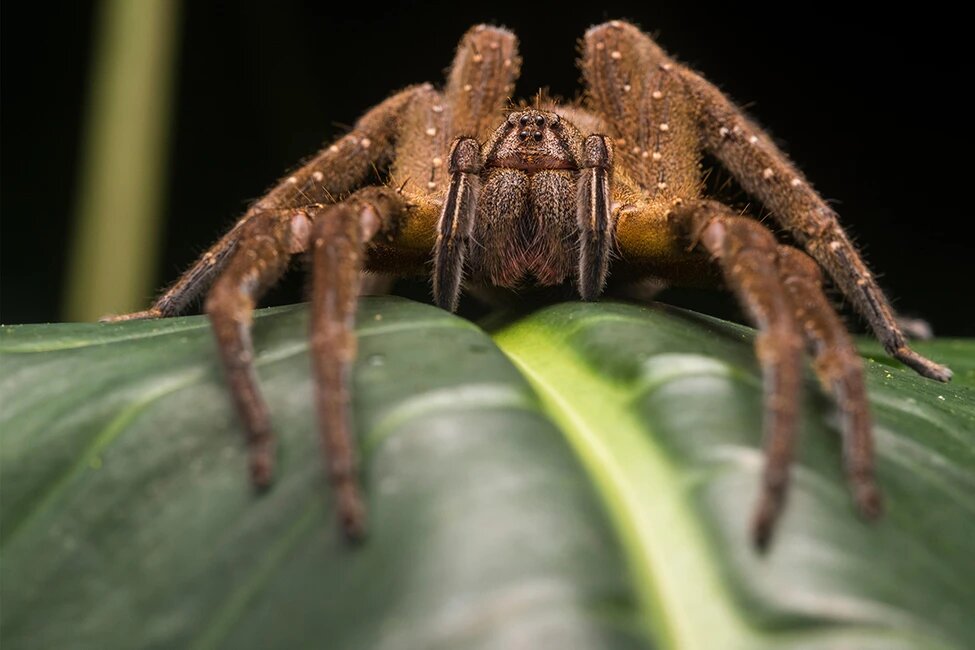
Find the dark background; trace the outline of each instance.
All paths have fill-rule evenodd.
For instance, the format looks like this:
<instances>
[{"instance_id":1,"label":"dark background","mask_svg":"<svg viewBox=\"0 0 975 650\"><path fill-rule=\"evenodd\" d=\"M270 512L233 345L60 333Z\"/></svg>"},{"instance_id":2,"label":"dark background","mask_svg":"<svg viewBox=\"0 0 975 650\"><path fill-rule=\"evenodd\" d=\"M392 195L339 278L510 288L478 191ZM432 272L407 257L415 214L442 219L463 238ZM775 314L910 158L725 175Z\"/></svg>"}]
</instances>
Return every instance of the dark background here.
<instances>
[{"instance_id":1,"label":"dark background","mask_svg":"<svg viewBox=\"0 0 975 650\"><path fill-rule=\"evenodd\" d=\"M970 101L962 97L972 79L968 22L923 4L906 11L848 15L854 5L788 4L788 13L741 3L611 3L562 5L522 2L400 4L304 2L188 2L183 5L166 196L166 225L157 282L168 283L255 198L285 171L395 89L420 81L439 81L465 28L480 21L503 24L519 34L524 65L516 94L530 97L540 86L569 99L577 94L576 41L588 26L612 18L629 18L656 36L665 48L709 77L765 124L826 198L833 202L900 311L930 319L939 335L973 335L972 281L968 164L974 121ZM58 320L75 186L95 2L3 4L0 43L2 106L2 190L0 194L0 318L6 323ZM726 299L706 300L695 294L665 294L664 298L734 317ZM298 278L270 298L275 302L301 299Z\"/></svg>"}]
</instances>

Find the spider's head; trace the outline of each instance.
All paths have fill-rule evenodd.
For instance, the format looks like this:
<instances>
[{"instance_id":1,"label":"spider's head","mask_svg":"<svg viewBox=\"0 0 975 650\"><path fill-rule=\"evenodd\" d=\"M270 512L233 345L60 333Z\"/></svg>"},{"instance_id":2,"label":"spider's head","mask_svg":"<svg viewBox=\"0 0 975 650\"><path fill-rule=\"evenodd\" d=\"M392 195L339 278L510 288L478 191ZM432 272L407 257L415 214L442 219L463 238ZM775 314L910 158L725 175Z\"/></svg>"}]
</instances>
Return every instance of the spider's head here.
<instances>
[{"instance_id":1,"label":"spider's head","mask_svg":"<svg viewBox=\"0 0 975 650\"><path fill-rule=\"evenodd\" d=\"M486 147L485 167L520 169L530 173L541 170L560 169L577 170L583 137L573 125L553 112L533 109L512 112L496 131Z\"/></svg>"}]
</instances>

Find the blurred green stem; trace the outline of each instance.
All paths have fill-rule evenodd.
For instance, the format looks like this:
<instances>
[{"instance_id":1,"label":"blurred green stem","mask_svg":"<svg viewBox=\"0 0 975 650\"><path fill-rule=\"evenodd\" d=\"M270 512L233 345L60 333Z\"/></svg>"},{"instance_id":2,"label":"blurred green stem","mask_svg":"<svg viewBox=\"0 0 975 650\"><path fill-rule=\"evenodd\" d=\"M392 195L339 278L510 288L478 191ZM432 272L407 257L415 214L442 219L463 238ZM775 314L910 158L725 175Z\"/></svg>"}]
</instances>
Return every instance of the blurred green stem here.
<instances>
[{"instance_id":1,"label":"blurred green stem","mask_svg":"<svg viewBox=\"0 0 975 650\"><path fill-rule=\"evenodd\" d=\"M91 75L84 144L81 155L75 230L68 270L64 317L69 320L93 320L104 314L131 311L144 307L153 290L160 213L167 154L167 129L169 121L179 4L176 0L106 0L100 10Z\"/></svg>"}]
</instances>

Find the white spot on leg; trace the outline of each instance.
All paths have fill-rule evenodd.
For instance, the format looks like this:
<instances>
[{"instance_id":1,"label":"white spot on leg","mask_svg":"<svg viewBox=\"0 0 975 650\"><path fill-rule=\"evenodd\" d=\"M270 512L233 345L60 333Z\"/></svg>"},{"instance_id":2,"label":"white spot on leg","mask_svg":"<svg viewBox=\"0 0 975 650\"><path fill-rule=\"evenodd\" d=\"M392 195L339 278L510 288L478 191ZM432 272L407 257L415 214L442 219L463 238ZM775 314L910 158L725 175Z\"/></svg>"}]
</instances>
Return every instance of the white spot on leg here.
<instances>
[{"instance_id":1,"label":"white spot on leg","mask_svg":"<svg viewBox=\"0 0 975 650\"><path fill-rule=\"evenodd\" d=\"M471 84L466 84L463 86L463 90L466 92L471 92L473 88Z\"/></svg>"},{"instance_id":2,"label":"white spot on leg","mask_svg":"<svg viewBox=\"0 0 975 650\"><path fill-rule=\"evenodd\" d=\"M763 170L762 175L763 179L767 180L771 180L774 176L774 172L770 167L769 169L768 167Z\"/></svg>"},{"instance_id":3,"label":"white spot on leg","mask_svg":"<svg viewBox=\"0 0 975 650\"><path fill-rule=\"evenodd\" d=\"M653 99L660 99L663 97L663 93L658 90L654 90L651 95Z\"/></svg>"},{"instance_id":4,"label":"white spot on leg","mask_svg":"<svg viewBox=\"0 0 975 650\"><path fill-rule=\"evenodd\" d=\"M621 51L615 50L610 53L610 57L615 60L620 60L622 57Z\"/></svg>"},{"instance_id":5,"label":"white spot on leg","mask_svg":"<svg viewBox=\"0 0 975 650\"><path fill-rule=\"evenodd\" d=\"M757 144L759 140L758 136L752 135L749 139L749 143L753 144Z\"/></svg>"},{"instance_id":6,"label":"white spot on leg","mask_svg":"<svg viewBox=\"0 0 975 650\"><path fill-rule=\"evenodd\" d=\"M656 151L652 153L652 159L655 161L659 161L662 159L662 155L660 152Z\"/></svg>"},{"instance_id":7,"label":"white spot on leg","mask_svg":"<svg viewBox=\"0 0 975 650\"><path fill-rule=\"evenodd\" d=\"M427 187L430 189L435 189L437 184L433 181L428 181L427 183Z\"/></svg>"},{"instance_id":8,"label":"white spot on leg","mask_svg":"<svg viewBox=\"0 0 975 650\"><path fill-rule=\"evenodd\" d=\"M431 108L432 111L436 113L442 113L444 109L443 106L438 104L439 105L433 105Z\"/></svg>"},{"instance_id":9,"label":"white spot on leg","mask_svg":"<svg viewBox=\"0 0 975 650\"><path fill-rule=\"evenodd\" d=\"M719 136L723 138L727 138L730 133L729 129L725 127L721 127L719 130Z\"/></svg>"},{"instance_id":10,"label":"white spot on leg","mask_svg":"<svg viewBox=\"0 0 975 650\"><path fill-rule=\"evenodd\" d=\"M472 59L472 61L476 64L480 64L483 60L483 56L480 54L475 54Z\"/></svg>"},{"instance_id":11,"label":"white spot on leg","mask_svg":"<svg viewBox=\"0 0 975 650\"><path fill-rule=\"evenodd\" d=\"M322 182L324 178L324 174L320 171L315 171L312 175L313 179L317 182Z\"/></svg>"},{"instance_id":12,"label":"white spot on leg","mask_svg":"<svg viewBox=\"0 0 975 650\"><path fill-rule=\"evenodd\" d=\"M666 189L667 187L667 183L662 181L658 182L656 187L661 190Z\"/></svg>"},{"instance_id":13,"label":"white spot on leg","mask_svg":"<svg viewBox=\"0 0 975 650\"><path fill-rule=\"evenodd\" d=\"M623 87L624 92L630 92L632 87L631 86L630 84L624 84Z\"/></svg>"},{"instance_id":14,"label":"white spot on leg","mask_svg":"<svg viewBox=\"0 0 975 650\"><path fill-rule=\"evenodd\" d=\"M663 63L659 65L660 69L664 70L665 71L669 71L672 69L672 65L669 63Z\"/></svg>"},{"instance_id":15,"label":"white spot on leg","mask_svg":"<svg viewBox=\"0 0 975 650\"><path fill-rule=\"evenodd\" d=\"M798 187L802 185L802 181L798 178L795 178L791 179L790 184L793 187Z\"/></svg>"},{"instance_id":16,"label":"white spot on leg","mask_svg":"<svg viewBox=\"0 0 975 650\"><path fill-rule=\"evenodd\" d=\"M631 151L632 151L633 154L639 154L641 150L640 151L640 147L636 146L634 146Z\"/></svg>"},{"instance_id":17,"label":"white spot on leg","mask_svg":"<svg viewBox=\"0 0 975 650\"><path fill-rule=\"evenodd\" d=\"M360 140L360 146L364 149L368 149L371 145L372 144L370 139L366 137L365 137Z\"/></svg>"},{"instance_id":18,"label":"white spot on leg","mask_svg":"<svg viewBox=\"0 0 975 650\"><path fill-rule=\"evenodd\" d=\"M288 183L294 185L298 184L298 180L296 176L290 176L287 180Z\"/></svg>"},{"instance_id":19,"label":"white spot on leg","mask_svg":"<svg viewBox=\"0 0 975 650\"><path fill-rule=\"evenodd\" d=\"M431 137L435 136L437 132L436 128L432 127L426 129L426 135L431 136Z\"/></svg>"},{"instance_id":20,"label":"white spot on leg","mask_svg":"<svg viewBox=\"0 0 975 650\"><path fill-rule=\"evenodd\" d=\"M829 243L829 246L830 250L835 251L839 250L842 246L842 245L839 241L835 240L834 240Z\"/></svg>"},{"instance_id":21,"label":"white spot on leg","mask_svg":"<svg viewBox=\"0 0 975 650\"><path fill-rule=\"evenodd\" d=\"M435 166L440 166L442 163L442 159L439 157L434 157L431 162Z\"/></svg>"},{"instance_id":22,"label":"white spot on leg","mask_svg":"<svg viewBox=\"0 0 975 650\"><path fill-rule=\"evenodd\" d=\"M339 147L334 144L329 147L329 152L333 153L337 153L339 151Z\"/></svg>"},{"instance_id":23,"label":"white spot on leg","mask_svg":"<svg viewBox=\"0 0 975 650\"><path fill-rule=\"evenodd\" d=\"M288 249L291 254L299 254L307 249L311 233L311 222L307 215L303 213L299 213L290 221L290 237L288 243Z\"/></svg>"},{"instance_id":24,"label":"white spot on leg","mask_svg":"<svg viewBox=\"0 0 975 650\"><path fill-rule=\"evenodd\" d=\"M658 127L660 131L665 132L669 130L669 124L667 123L661 123Z\"/></svg>"},{"instance_id":25,"label":"white spot on leg","mask_svg":"<svg viewBox=\"0 0 975 650\"><path fill-rule=\"evenodd\" d=\"M598 42L594 45L596 50L601 50L605 49L605 44L602 42Z\"/></svg>"}]
</instances>

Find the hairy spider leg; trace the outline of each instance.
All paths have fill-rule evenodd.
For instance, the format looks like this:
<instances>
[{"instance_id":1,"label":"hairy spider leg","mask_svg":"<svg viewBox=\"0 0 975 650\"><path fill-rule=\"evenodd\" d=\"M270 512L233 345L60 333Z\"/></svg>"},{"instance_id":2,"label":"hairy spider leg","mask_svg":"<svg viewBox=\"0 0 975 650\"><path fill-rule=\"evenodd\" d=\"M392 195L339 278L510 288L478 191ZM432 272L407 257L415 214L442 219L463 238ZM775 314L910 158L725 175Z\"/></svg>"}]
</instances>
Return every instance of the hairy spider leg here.
<instances>
[{"instance_id":1,"label":"hairy spider leg","mask_svg":"<svg viewBox=\"0 0 975 650\"><path fill-rule=\"evenodd\" d=\"M874 457L871 424L862 362L851 337L825 295L821 269L810 256L790 246L780 246L778 250L778 268L798 323L803 331L808 351L813 356L813 368L824 390L832 394L840 415L840 427L843 443L845 470L854 501L861 515L868 519L874 519L882 513L882 498L875 482L873 465Z\"/></svg>"},{"instance_id":2,"label":"hairy spider leg","mask_svg":"<svg viewBox=\"0 0 975 650\"><path fill-rule=\"evenodd\" d=\"M311 222L322 211L320 206L299 209L290 208L256 211L238 230L238 247L230 257L208 294L205 309L210 318L225 375L235 406L244 426L249 452L249 463L252 482L257 488L267 488L273 476L274 440L268 408L260 392L253 364L254 351L251 336L252 313L257 300L284 273L293 254L305 251Z\"/></svg>"},{"instance_id":3,"label":"hairy spider leg","mask_svg":"<svg viewBox=\"0 0 975 650\"><path fill-rule=\"evenodd\" d=\"M910 348L893 309L871 273L840 225L836 214L775 144L715 87L698 75L681 67L679 73L698 104L702 137L706 148L727 168L742 187L769 208L774 216L827 272L845 296L868 322L888 353L923 376L941 381L948 381L952 374L949 369L922 356Z\"/></svg>"},{"instance_id":4,"label":"hairy spider leg","mask_svg":"<svg viewBox=\"0 0 975 650\"><path fill-rule=\"evenodd\" d=\"M300 168L278 182L272 190L248 209L231 230L200 256L186 272L156 300L149 309L135 313L109 316L101 320L108 322L175 316L182 312L210 285L226 264L239 241L241 230L246 224L270 210L332 203L339 197L361 186L377 168L390 159L394 151L396 118L418 97L433 92L429 84L408 88L392 96L366 113L350 132L322 150Z\"/></svg>"},{"instance_id":5,"label":"hairy spider leg","mask_svg":"<svg viewBox=\"0 0 975 650\"><path fill-rule=\"evenodd\" d=\"M761 492L752 525L753 539L759 548L766 548L784 503L795 444L802 375L802 337L777 267L777 243L771 232L753 220L738 216L719 202L702 200L685 203L671 211L671 217L688 239L696 240L716 261L728 286L736 296L759 331L755 341L756 354L762 369L765 396L764 441L766 460Z\"/></svg>"},{"instance_id":6,"label":"hairy spider leg","mask_svg":"<svg viewBox=\"0 0 975 650\"><path fill-rule=\"evenodd\" d=\"M394 231L406 210L406 204L401 194L389 187L367 187L355 193L347 200L329 207L314 224L311 237L312 265L311 329L310 334L319 430L328 476L336 498L337 510L344 534L351 540L359 540L365 535L365 510L360 490L351 415L351 374L356 355L355 314L359 293L359 280L366 244L376 237Z\"/></svg>"}]
</instances>

